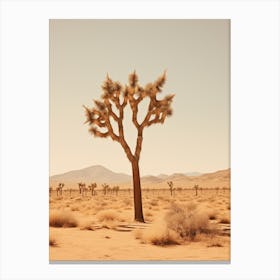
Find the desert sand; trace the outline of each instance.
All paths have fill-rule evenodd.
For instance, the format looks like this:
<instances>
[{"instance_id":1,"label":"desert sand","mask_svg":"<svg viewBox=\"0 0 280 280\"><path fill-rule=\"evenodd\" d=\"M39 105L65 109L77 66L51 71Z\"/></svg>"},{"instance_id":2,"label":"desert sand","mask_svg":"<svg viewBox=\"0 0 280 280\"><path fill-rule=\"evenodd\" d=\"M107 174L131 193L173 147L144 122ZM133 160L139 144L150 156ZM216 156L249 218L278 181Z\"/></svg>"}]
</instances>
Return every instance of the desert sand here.
<instances>
[{"instance_id":1,"label":"desert sand","mask_svg":"<svg viewBox=\"0 0 280 280\"><path fill-rule=\"evenodd\" d=\"M95 195L88 192L81 195L78 190L72 191L65 189L60 196L55 190L50 193L50 246L49 257L50 261L120 261L125 260L146 261L150 260L157 261L171 260L178 261L230 261L230 189L205 189L196 191L192 189L177 190L171 194L167 186L165 189L154 188L151 184L148 189L142 191L144 217L146 223L138 223L134 221L133 192L126 189L120 189L118 194L111 192L104 195L102 189L97 187ZM183 215L191 213L191 226L195 225L196 229L193 235L184 235L182 228ZM190 226L186 224L184 230Z\"/></svg>"}]
</instances>

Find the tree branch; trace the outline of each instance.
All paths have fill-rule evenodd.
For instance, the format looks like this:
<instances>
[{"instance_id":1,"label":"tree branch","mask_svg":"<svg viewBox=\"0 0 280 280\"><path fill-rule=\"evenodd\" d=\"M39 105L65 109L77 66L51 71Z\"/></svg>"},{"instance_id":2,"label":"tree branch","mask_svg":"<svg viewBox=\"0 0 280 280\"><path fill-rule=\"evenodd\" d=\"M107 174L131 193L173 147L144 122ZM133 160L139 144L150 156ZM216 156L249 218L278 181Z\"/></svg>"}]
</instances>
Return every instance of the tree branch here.
<instances>
[{"instance_id":1,"label":"tree branch","mask_svg":"<svg viewBox=\"0 0 280 280\"><path fill-rule=\"evenodd\" d=\"M91 109L84 106L86 115L86 121L84 122L90 125L89 131L95 136L104 138L111 137L114 141L118 141L123 148L128 158L131 162L135 160L139 161L143 139L143 129L153 124L165 122L166 117L172 115L171 105L174 95L165 96L162 100L157 100L156 95L162 91L162 88L166 80L166 73L159 77L155 82L147 84L144 89L138 85L138 77L135 71L129 75L129 84L123 88L120 83L111 81L108 75L102 86L103 93L101 101L94 100L95 107ZM134 154L132 152L125 139L123 123L124 115L124 109L128 102L132 111L132 122L136 128L138 134ZM138 123L138 105L147 96L150 100L147 113L142 123ZM111 120L112 118L118 125L118 135L114 132ZM114 104L118 112L114 111L112 107ZM120 96L123 96L123 102L120 101ZM107 127L107 131L99 130Z\"/></svg>"}]
</instances>

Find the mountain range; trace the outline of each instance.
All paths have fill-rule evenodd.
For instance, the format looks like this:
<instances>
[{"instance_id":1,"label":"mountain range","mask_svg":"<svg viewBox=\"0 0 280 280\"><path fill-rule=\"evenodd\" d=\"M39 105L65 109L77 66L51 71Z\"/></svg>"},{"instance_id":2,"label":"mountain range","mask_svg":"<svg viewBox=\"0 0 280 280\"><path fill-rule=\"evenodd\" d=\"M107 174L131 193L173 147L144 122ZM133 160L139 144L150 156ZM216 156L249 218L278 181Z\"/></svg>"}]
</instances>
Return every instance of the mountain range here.
<instances>
[{"instance_id":1,"label":"mountain range","mask_svg":"<svg viewBox=\"0 0 280 280\"><path fill-rule=\"evenodd\" d=\"M175 173L171 175L163 174L156 176L151 175L147 176L143 176L141 179L141 183L143 187L148 187L152 185L154 187L166 187L168 181L173 181L174 186L186 187L190 187L194 184L198 184L207 187L229 187L230 179L230 169L226 169L210 173L200 173L196 172L182 173ZM110 170L100 165L96 165L77 170L70 171L62 174L55 175L50 177L50 185L56 185L61 182L72 186L77 185L78 182L90 183L95 182L99 184L105 183L112 184L118 184L121 186L131 186L132 180L132 176L122 173L117 173Z\"/></svg>"}]
</instances>

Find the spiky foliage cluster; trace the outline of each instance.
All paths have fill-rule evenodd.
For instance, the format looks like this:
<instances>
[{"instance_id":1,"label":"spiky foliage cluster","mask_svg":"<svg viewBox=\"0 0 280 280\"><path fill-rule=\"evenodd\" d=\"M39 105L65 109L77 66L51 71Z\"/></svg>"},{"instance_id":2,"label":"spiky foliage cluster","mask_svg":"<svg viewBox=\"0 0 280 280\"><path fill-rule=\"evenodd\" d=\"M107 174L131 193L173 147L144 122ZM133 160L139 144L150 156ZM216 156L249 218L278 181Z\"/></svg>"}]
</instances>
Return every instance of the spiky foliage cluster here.
<instances>
[{"instance_id":1,"label":"spiky foliage cluster","mask_svg":"<svg viewBox=\"0 0 280 280\"><path fill-rule=\"evenodd\" d=\"M78 185L79 189L79 193L83 195L86 193L86 184L81 182L79 182Z\"/></svg>"},{"instance_id":2,"label":"spiky foliage cluster","mask_svg":"<svg viewBox=\"0 0 280 280\"><path fill-rule=\"evenodd\" d=\"M110 192L110 189L108 188L110 188L108 184L104 183L102 185L104 195L106 195L109 190Z\"/></svg>"},{"instance_id":3,"label":"spiky foliage cluster","mask_svg":"<svg viewBox=\"0 0 280 280\"><path fill-rule=\"evenodd\" d=\"M62 190L65 185L63 184L65 183L59 183L57 189L56 187L57 195L58 197L59 194L62 195Z\"/></svg>"},{"instance_id":4,"label":"spiky foliage cluster","mask_svg":"<svg viewBox=\"0 0 280 280\"><path fill-rule=\"evenodd\" d=\"M97 188L97 184L95 183L93 183L89 185L88 188L91 192L92 195L95 195L96 194L95 189Z\"/></svg>"},{"instance_id":5,"label":"spiky foliage cluster","mask_svg":"<svg viewBox=\"0 0 280 280\"><path fill-rule=\"evenodd\" d=\"M140 86L138 82L138 77L135 71L129 75L128 84L123 86L118 82L112 80L108 75L102 86L103 93L101 96L101 100L94 100L94 108L89 108L84 105L86 116L86 122L89 126L89 132L95 136L105 138L109 137L121 144L125 151L129 160L139 159L142 145L142 133L144 128L156 123L164 123L165 119L172 114L171 105L174 95L168 95L159 100L156 95L161 92L166 79L166 75L165 71L154 83L149 83L144 87ZM130 149L125 139L124 134L123 122L124 116L124 110L126 106L130 106L132 113L132 121L138 132L138 136L134 154ZM149 103L146 115L141 123L138 118L138 107L140 102L146 98L149 99ZM114 121L117 125L117 131L114 131L112 121Z\"/></svg>"}]
</instances>

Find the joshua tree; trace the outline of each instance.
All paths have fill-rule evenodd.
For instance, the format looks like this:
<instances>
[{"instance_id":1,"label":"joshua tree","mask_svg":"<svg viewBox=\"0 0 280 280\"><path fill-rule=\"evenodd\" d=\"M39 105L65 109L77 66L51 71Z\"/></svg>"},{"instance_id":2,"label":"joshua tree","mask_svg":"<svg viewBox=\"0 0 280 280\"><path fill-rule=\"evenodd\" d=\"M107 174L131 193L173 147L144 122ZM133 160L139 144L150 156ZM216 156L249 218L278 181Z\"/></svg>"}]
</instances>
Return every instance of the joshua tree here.
<instances>
[{"instance_id":1,"label":"joshua tree","mask_svg":"<svg viewBox=\"0 0 280 280\"><path fill-rule=\"evenodd\" d=\"M62 195L62 191L64 190L62 190L64 186L64 183L60 183L59 186L60 184L60 195Z\"/></svg>"},{"instance_id":2,"label":"joshua tree","mask_svg":"<svg viewBox=\"0 0 280 280\"><path fill-rule=\"evenodd\" d=\"M115 191L116 195L118 195L119 187L120 186L114 186L112 190L114 194Z\"/></svg>"},{"instance_id":3,"label":"joshua tree","mask_svg":"<svg viewBox=\"0 0 280 280\"><path fill-rule=\"evenodd\" d=\"M168 181L167 184L168 184L171 196L173 195L174 188L173 185L173 181Z\"/></svg>"},{"instance_id":4,"label":"joshua tree","mask_svg":"<svg viewBox=\"0 0 280 280\"><path fill-rule=\"evenodd\" d=\"M83 184L82 183L78 183L79 191L80 194L82 194L82 188Z\"/></svg>"},{"instance_id":5,"label":"joshua tree","mask_svg":"<svg viewBox=\"0 0 280 280\"><path fill-rule=\"evenodd\" d=\"M219 187L215 187L215 188L217 195L220 188Z\"/></svg>"},{"instance_id":6,"label":"joshua tree","mask_svg":"<svg viewBox=\"0 0 280 280\"><path fill-rule=\"evenodd\" d=\"M143 131L145 127L149 127L150 125L159 123L163 124L166 118L172 114L171 105L174 95L170 95L166 96L162 99L157 99L157 94L161 92L166 79L166 72L154 82L150 83L143 87L138 84L138 77L135 71L129 75L129 81L128 85L123 86L118 82L114 82L108 75L102 86L103 94L101 97L101 101L95 100L95 107L89 108L84 106L86 114L86 122L90 126L89 130L94 136L106 138L110 137L121 145L124 150L126 155L132 166L134 199L134 207L135 221L144 222L142 207L141 182L140 181L139 162L143 138ZM123 123L124 115L124 109L129 103L132 113L132 122L137 131L137 138L134 152L129 146L125 138ZM138 116L138 104L145 99L148 99L149 103L146 114L143 119L143 121L139 121ZM115 132L112 124L113 120L116 124L118 131Z\"/></svg>"},{"instance_id":7,"label":"joshua tree","mask_svg":"<svg viewBox=\"0 0 280 280\"><path fill-rule=\"evenodd\" d=\"M52 187L49 187L49 195L51 196L52 191Z\"/></svg>"},{"instance_id":8,"label":"joshua tree","mask_svg":"<svg viewBox=\"0 0 280 280\"><path fill-rule=\"evenodd\" d=\"M92 184L88 186L88 188L91 192L92 197L93 195L97 195L96 194L95 188L97 187L97 184L96 183L92 183Z\"/></svg>"},{"instance_id":9,"label":"joshua tree","mask_svg":"<svg viewBox=\"0 0 280 280\"><path fill-rule=\"evenodd\" d=\"M199 185L195 184L194 187L194 188L196 192L196 197L198 194Z\"/></svg>"},{"instance_id":10,"label":"joshua tree","mask_svg":"<svg viewBox=\"0 0 280 280\"><path fill-rule=\"evenodd\" d=\"M78 183L79 191L79 192L83 197L86 191L86 184L84 183L80 183L82 182Z\"/></svg>"},{"instance_id":11,"label":"joshua tree","mask_svg":"<svg viewBox=\"0 0 280 280\"><path fill-rule=\"evenodd\" d=\"M59 183L57 189L56 187L57 195L57 196L60 195L62 196L62 190L64 186L64 183Z\"/></svg>"},{"instance_id":12,"label":"joshua tree","mask_svg":"<svg viewBox=\"0 0 280 280\"><path fill-rule=\"evenodd\" d=\"M113 193L112 192L112 188L109 186L108 185L107 192L109 194Z\"/></svg>"},{"instance_id":13,"label":"joshua tree","mask_svg":"<svg viewBox=\"0 0 280 280\"><path fill-rule=\"evenodd\" d=\"M105 183L103 185L102 183L103 191L104 195L106 195L108 191L109 187L109 185Z\"/></svg>"}]
</instances>

